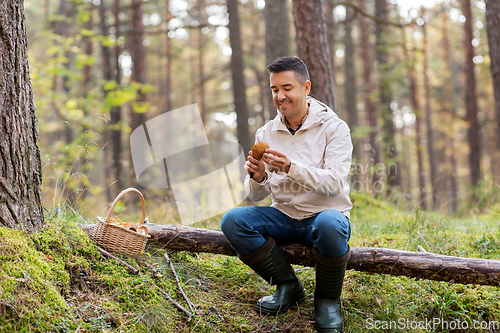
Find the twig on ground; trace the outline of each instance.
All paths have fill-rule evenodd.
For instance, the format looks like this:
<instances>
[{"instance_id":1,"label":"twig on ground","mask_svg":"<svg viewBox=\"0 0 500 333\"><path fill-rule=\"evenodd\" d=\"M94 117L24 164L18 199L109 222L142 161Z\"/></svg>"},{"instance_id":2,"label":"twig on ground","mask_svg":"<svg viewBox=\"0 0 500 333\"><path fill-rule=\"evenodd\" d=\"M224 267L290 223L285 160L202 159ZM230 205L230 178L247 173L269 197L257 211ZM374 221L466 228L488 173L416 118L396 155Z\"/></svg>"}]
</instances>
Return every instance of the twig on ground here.
<instances>
[{"instance_id":1,"label":"twig on ground","mask_svg":"<svg viewBox=\"0 0 500 333\"><path fill-rule=\"evenodd\" d=\"M16 313L19 318L23 318L22 317L14 306L6 302L0 301L0 305L3 305L9 307Z\"/></svg>"},{"instance_id":2,"label":"twig on ground","mask_svg":"<svg viewBox=\"0 0 500 333\"><path fill-rule=\"evenodd\" d=\"M173 274L179 288L182 295L186 301L191 312L194 312L194 307L193 305L183 290L182 286L181 285L180 280L176 272L172 262L169 257L167 253L165 253L164 256Z\"/></svg>"},{"instance_id":3,"label":"twig on ground","mask_svg":"<svg viewBox=\"0 0 500 333\"><path fill-rule=\"evenodd\" d=\"M184 307L172 298L167 292L162 289L157 285L153 283L153 287L154 285L164 296L166 298L170 301L179 309L187 315L189 320L195 315L189 311ZM152 265L148 263L143 261L137 260L140 264L148 268L148 269L152 275L158 277L155 273L159 273L157 269Z\"/></svg>"},{"instance_id":4,"label":"twig on ground","mask_svg":"<svg viewBox=\"0 0 500 333\"><path fill-rule=\"evenodd\" d=\"M133 274L138 274L139 272L139 270L138 270L129 264L115 256L99 247L98 246L98 251L105 256L106 256L115 260L124 265L131 270Z\"/></svg>"},{"instance_id":5,"label":"twig on ground","mask_svg":"<svg viewBox=\"0 0 500 333\"><path fill-rule=\"evenodd\" d=\"M176 301L166 292L160 288L160 287L153 283L153 287L154 285L161 293L179 309L187 315L190 320L193 316L194 315Z\"/></svg>"}]
</instances>

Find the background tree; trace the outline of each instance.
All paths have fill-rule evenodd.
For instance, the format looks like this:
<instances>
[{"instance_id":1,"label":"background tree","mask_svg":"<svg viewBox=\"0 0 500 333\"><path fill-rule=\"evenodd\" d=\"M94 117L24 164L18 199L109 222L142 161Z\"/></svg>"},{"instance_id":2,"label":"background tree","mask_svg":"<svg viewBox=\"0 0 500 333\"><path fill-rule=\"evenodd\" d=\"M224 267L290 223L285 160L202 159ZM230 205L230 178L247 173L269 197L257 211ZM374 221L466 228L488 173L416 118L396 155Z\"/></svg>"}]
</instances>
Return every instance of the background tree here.
<instances>
[{"instance_id":1,"label":"background tree","mask_svg":"<svg viewBox=\"0 0 500 333\"><path fill-rule=\"evenodd\" d=\"M293 0L293 10L296 34L296 40L298 55L305 63L308 68L312 83L311 90L311 95L329 106L337 112L334 89L333 79L330 61L330 57L326 32L326 26L323 6L321 0L305 1L307 0Z\"/></svg>"},{"instance_id":2,"label":"background tree","mask_svg":"<svg viewBox=\"0 0 500 333\"><path fill-rule=\"evenodd\" d=\"M264 16L266 31L265 36L266 62L269 64L279 57L287 56L290 55L290 30L288 14L288 0L276 0L274 1L266 1L264 9ZM268 102L269 115L269 119L273 119L276 115L277 111L272 98L272 94L268 93L267 104Z\"/></svg>"},{"instance_id":3,"label":"background tree","mask_svg":"<svg viewBox=\"0 0 500 333\"><path fill-rule=\"evenodd\" d=\"M476 90L476 79L474 69L474 59L473 38L471 0L462 0L462 9L465 17L464 32L464 50L466 55L465 60L465 79L466 83L465 94L465 100L466 118L468 125L467 135L469 146L469 155L470 181L473 186L477 186L481 177L480 170L481 149L480 140L480 125L478 119L478 110Z\"/></svg>"},{"instance_id":4,"label":"background tree","mask_svg":"<svg viewBox=\"0 0 500 333\"><path fill-rule=\"evenodd\" d=\"M44 220L41 200L42 169L38 141L39 136L35 102L30 79L27 50L27 37L23 1L19 0L10 0L0 3L0 54L0 79L2 83L0 87L0 226L23 229L29 231L39 230L42 226Z\"/></svg>"},{"instance_id":5,"label":"background tree","mask_svg":"<svg viewBox=\"0 0 500 333\"><path fill-rule=\"evenodd\" d=\"M490 61L491 71L495 100L495 110L497 125L497 148L500 149L500 2L492 0L485 0L486 4L486 24L488 36L488 41Z\"/></svg>"},{"instance_id":6,"label":"background tree","mask_svg":"<svg viewBox=\"0 0 500 333\"><path fill-rule=\"evenodd\" d=\"M382 140L384 144L384 154L387 167L387 178L389 189L398 187L401 188L401 173L398 167L397 150L395 140L395 131L393 119L393 113L391 108L392 94L390 75L390 66L388 62L388 38L387 28L384 22L388 20L389 16L389 12L386 0L376 0L375 5L377 22L376 23L376 57L378 64L378 78L379 100L378 112L382 120Z\"/></svg>"},{"instance_id":7,"label":"background tree","mask_svg":"<svg viewBox=\"0 0 500 333\"><path fill-rule=\"evenodd\" d=\"M244 75L244 68L241 42L240 24L238 10L238 4L237 0L228 0L227 2L229 17L229 24L231 47L232 51L231 58L231 67L233 82L233 88L234 102L237 115L237 134L238 140L245 153L249 151L253 144L253 140L250 139L250 134L248 130L248 115L246 95L246 87Z\"/></svg>"},{"instance_id":8,"label":"background tree","mask_svg":"<svg viewBox=\"0 0 500 333\"><path fill-rule=\"evenodd\" d=\"M344 29L345 61L344 65L345 71L345 80L344 84L345 106L346 112L348 116L348 123L351 129L355 129L359 127L357 104L357 95L356 76L354 63L356 54L353 37L353 28L356 16L353 9L348 5L346 8L346 15L344 25ZM353 162L356 163L360 161L360 143L358 138L354 134L353 139ZM355 174L353 178L357 178Z\"/></svg>"}]
</instances>

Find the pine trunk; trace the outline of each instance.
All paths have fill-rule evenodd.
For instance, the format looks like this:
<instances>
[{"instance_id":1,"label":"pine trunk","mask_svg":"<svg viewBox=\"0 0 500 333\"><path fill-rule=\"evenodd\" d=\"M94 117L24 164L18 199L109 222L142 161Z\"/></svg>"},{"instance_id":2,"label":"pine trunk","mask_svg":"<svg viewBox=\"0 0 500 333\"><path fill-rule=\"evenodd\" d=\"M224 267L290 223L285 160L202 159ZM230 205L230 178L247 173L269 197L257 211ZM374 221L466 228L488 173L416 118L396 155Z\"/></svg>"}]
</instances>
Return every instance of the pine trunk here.
<instances>
[{"instance_id":1,"label":"pine trunk","mask_svg":"<svg viewBox=\"0 0 500 333\"><path fill-rule=\"evenodd\" d=\"M480 178L480 158L481 154L480 137L480 125L477 118L478 108L476 90L476 80L474 70L474 64L473 60L474 56L474 51L472 43L473 39L472 21L471 0L462 0L463 12L466 19L464 26L465 37L464 42L464 50L466 54L465 73L466 86L465 91L465 97L466 119L469 127L467 133L469 148L469 157L470 179L471 185L475 187L478 185ZM477 199L473 194L472 199L477 201Z\"/></svg>"},{"instance_id":2,"label":"pine trunk","mask_svg":"<svg viewBox=\"0 0 500 333\"><path fill-rule=\"evenodd\" d=\"M405 59L409 64L409 72L408 74L410 86L410 97L412 109L415 116L415 144L417 156L418 175L419 191L419 204L421 208L425 210L427 209L426 194L423 161L423 153L422 155L423 148L421 136L422 136L421 111L418 94L417 74L415 68L417 61L414 50L410 56L406 45L403 43ZM406 35L406 31L402 29L404 40Z\"/></svg>"},{"instance_id":3,"label":"pine trunk","mask_svg":"<svg viewBox=\"0 0 500 333\"><path fill-rule=\"evenodd\" d=\"M364 93L364 101L367 118L371 129L370 134L370 149L371 163L375 165L381 162L380 155L380 150L376 139L378 131L378 124L375 104L372 96L374 92L374 84L372 75L373 67L373 61L370 54L369 32L368 21L362 14L359 18L360 24L361 44L363 63ZM365 0L359 0L359 8L364 12L366 12L365 5Z\"/></svg>"},{"instance_id":4,"label":"pine trunk","mask_svg":"<svg viewBox=\"0 0 500 333\"><path fill-rule=\"evenodd\" d=\"M428 49L428 45L426 23L422 24L423 40L423 52L424 70L423 68L425 97L426 102L425 107L427 134L427 148L429 157L430 175L430 181L432 189L432 203L433 209L437 210L439 208L437 180L437 159L434 150L434 132L431 108L431 88L429 80L429 70Z\"/></svg>"},{"instance_id":5,"label":"pine trunk","mask_svg":"<svg viewBox=\"0 0 500 333\"><path fill-rule=\"evenodd\" d=\"M335 0L325 0L325 15L327 34L328 45L330 57L330 63L332 74L333 79L335 84L335 69L336 37L334 9L335 9Z\"/></svg>"},{"instance_id":6,"label":"pine trunk","mask_svg":"<svg viewBox=\"0 0 500 333\"><path fill-rule=\"evenodd\" d=\"M277 58L290 55L290 27L288 15L288 0L274 0L272 1L266 1L264 10L265 28L266 31L265 36L266 60L268 64L272 63ZM273 119L276 115L277 111L272 98L272 94L267 89L269 115L269 119Z\"/></svg>"},{"instance_id":7,"label":"pine trunk","mask_svg":"<svg viewBox=\"0 0 500 333\"><path fill-rule=\"evenodd\" d=\"M496 0L486 0L486 27L488 35L488 41L490 60L490 65L495 97L495 110L497 126L497 148L500 149L500 2Z\"/></svg>"},{"instance_id":8,"label":"pine trunk","mask_svg":"<svg viewBox=\"0 0 500 333\"><path fill-rule=\"evenodd\" d=\"M448 212L453 213L457 211L458 207L458 192L457 173L458 169L457 162L455 144L455 138L456 132L453 125L455 122L457 116L456 113L456 108L452 98L453 92L453 83L456 79L453 74L451 52L448 29L448 15L446 10L442 10L444 11L440 14L442 23L442 34L443 38L442 42L444 55L444 61L446 65L446 70L444 74L445 79L444 86L444 105L443 114L447 116L446 122L452 125L448 130L446 134L445 152L446 164L446 172L445 177L440 176L439 179L445 179L446 194L448 205Z\"/></svg>"},{"instance_id":9,"label":"pine trunk","mask_svg":"<svg viewBox=\"0 0 500 333\"><path fill-rule=\"evenodd\" d=\"M308 68L312 84L311 89L311 95L329 106L337 112L334 90L333 78L331 68L330 59L323 6L321 0L293 0L293 12L296 31L296 39L298 55L305 63Z\"/></svg>"},{"instance_id":10,"label":"pine trunk","mask_svg":"<svg viewBox=\"0 0 500 333\"><path fill-rule=\"evenodd\" d=\"M253 140L251 140L249 132L248 113L246 95L246 88L244 74L244 68L242 48L242 43L240 29L240 23L238 11L238 0L228 0L227 5L229 17L229 22L230 42L232 50L231 65L233 84L233 91L235 108L237 115L237 137L240 145L244 148L245 155L251 148Z\"/></svg>"},{"instance_id":11,"label":"pine trunk","mask_svg":"<svg viewBox=\"0 0 500 333\"><path fill-rule=\"evenodd\" d=\"M346 105L346 111L348 115L348 121L349 127L353 130L358 127L358 117L356 93L357 94L355 69L354 65L355 49L352 33L353 23L355 16L353 10L350 6L346 6L345 31L344 39L345 49L345 76L344 93ZM358 163L360 160L360 140L354 136L353 141L353 158L352 156L353 163ZM358 181L357 176L355 173L352 178L353 181Z\"/></svg>"},{"instance_id":12,"label":"pine trunk","mask_svg":"<svg viewBox=\"0 0 500 333\"><path fill-rule=\"evenodd\" d=\"M169 33L170 31L168 27L172 15L170 11L170 0L165 0L166 12L166 29L165 40L166 62L166 67L165 65L166 70L165 75L166 81L165 88L166 108L165 112L172 111L171 88L171 83L172 61L172 42Z\"/></svg>"},{"instance_id":13,"label":"pine trunk","mask_svg":"<svg viewBox=\"0 0 500 333\"><path fill-rule=\"evenodd\" d=\"M388 15L387 0L375 0L376 10L376 17L380 20L376 24L376 45L377 47L376 56L378 64L379 102L379 114L382 120L382 141L384 145L384 153L387 170L387 179L389 187L388 191L390 194L393 188L401 188L401 175L398 168L397 153L395 142L395 128L393 120L393 114L390 105L392 101L392 93L390 73L388 61L388 44L387 42L388 36L385 25L381 22L388 20Z\"/></svg>"},{"instance_id":14,"label":"pine trunk","mask_svg":"<svg viewBox=\"0 0 500 333\"><path fill-rule=\"evenodd\" d=\"M11 0L1 2L0 7L0 56L0 226L20 229L28 231L36 231L42 227L44 220L41 199L41 191L42 175L40 153L38 146L38 127L34 97L31 84L27 55L27 37L23 4L23 0Z\"/></svg>"},{"instance_id":15,"label":"pine trunk","mask_svg":"<svg viewBox=\"0 0 500 333\"><path fill-rule=\"evenodd\" d=\"M122 156L121 129L119 128L121 120L121 106L113 106L110 111L110 125L111 129L110 131L112 154L112 173L114 181L113 185L110 186L111 190L111 198L107 201L111 201L123 189L122 172L122 166L121 162ZM115 74L114 79L120 87L121 84L121 76L122 70L119 61L121 50L120 44L117 42L114 48L114 59L113 63L115 67ZM114 23L116 39L118 41L121 35L121 23L120 18L121 4L120 0L114 0L114 15L115 21Z\"/></svg>"}]
</instances>

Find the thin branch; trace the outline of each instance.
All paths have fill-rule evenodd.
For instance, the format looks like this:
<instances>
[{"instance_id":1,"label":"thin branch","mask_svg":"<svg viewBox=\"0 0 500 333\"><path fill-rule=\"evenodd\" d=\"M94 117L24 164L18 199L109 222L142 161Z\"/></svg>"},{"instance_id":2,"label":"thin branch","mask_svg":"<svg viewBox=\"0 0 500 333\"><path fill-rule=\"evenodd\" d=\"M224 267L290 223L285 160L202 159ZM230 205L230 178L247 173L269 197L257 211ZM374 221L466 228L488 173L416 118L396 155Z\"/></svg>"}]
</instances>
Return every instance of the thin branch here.
<instances>
[{"instance_id":1,"label":"thin branch","mask_svg":"<svg viewBox=\"0 0 500 333\"><path fill-rule=\"evenodd\" d=\"M189 318L189 320L194 315L190 312L180 304L173 299L169 294L160 288L160 287L153 283L153 287L154 285L161 293L179 309L186 314Z\"/></svg>"},{"instance_id":2,"label":"thin branch","mask_svg":"<svg viewBox=\"0 0 500 333\"><path fill-rule=\"evenodd\" d=\"M139 270L138 270L129 264L124 261L120 259L108 252L99 247L98 246L98 251L105 256L106 256L115 260L124 265L131 270L133 274L138 274L139 272Z\"/></svg>"},{"instance_id":3,"label":"thin branch","mask_svg":"<svg viewBox=\"0 0 500 333\"><path fill-rule=\"evenodd\" d=\"M336 5L350 6L348 7L350 7L358 13L364 16L377 23L382 24L389 25L401 28L406 26L409 24L403 24L382 19L379 18L373 15L369 14L357 6L349 2L341 2Z\"/></svg>"},{"instance_id":4,"label":"thin branch","mask_svg":"<svg viewBox=\"0 0 500 333\"><path fill-rule=\"evenodd\" d=\"M194 307L185 293L181 285L180 280L176 272L172 262L169 257L167 253L165 253L164 256L166 260L169 265L172 272L179 288L182 295L186 301L188 305L191 312L194 312Z\"/></svg>"}]
</instances>

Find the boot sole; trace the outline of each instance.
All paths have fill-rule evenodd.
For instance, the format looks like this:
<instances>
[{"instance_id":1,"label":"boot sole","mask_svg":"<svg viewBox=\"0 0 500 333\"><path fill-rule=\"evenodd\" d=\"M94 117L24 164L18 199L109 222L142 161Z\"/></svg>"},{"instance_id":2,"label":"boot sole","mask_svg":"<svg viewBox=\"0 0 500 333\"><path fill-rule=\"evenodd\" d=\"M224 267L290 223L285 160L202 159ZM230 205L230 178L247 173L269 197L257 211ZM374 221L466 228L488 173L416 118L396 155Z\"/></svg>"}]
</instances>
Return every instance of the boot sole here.
<instances>
[{"instance_id":1,"label":"boot sole","mask_svg":"<svg viewBox=\"0 0 500 333\"><path fill-rule=\"evenodd\" d=\"M315 331L319 333L343 333L343 329L324 328L319 328L315 327Z\"/></svg>"},{"instance_id":2,"label":"boot sole","mask_svg":"<svg viewBox=\"0 0 500 333\"><path fill-rule=\"evenodd\" d=\"M264 308L261 305L257 304L256 306L256 310L258 314L275 316L279 314L284 313L292 306L301 302L307 298L307 295L304 289L303 291L294 298L288 305L289 306L282 307L277 311Z\"/></svg>"}]
</instances>

